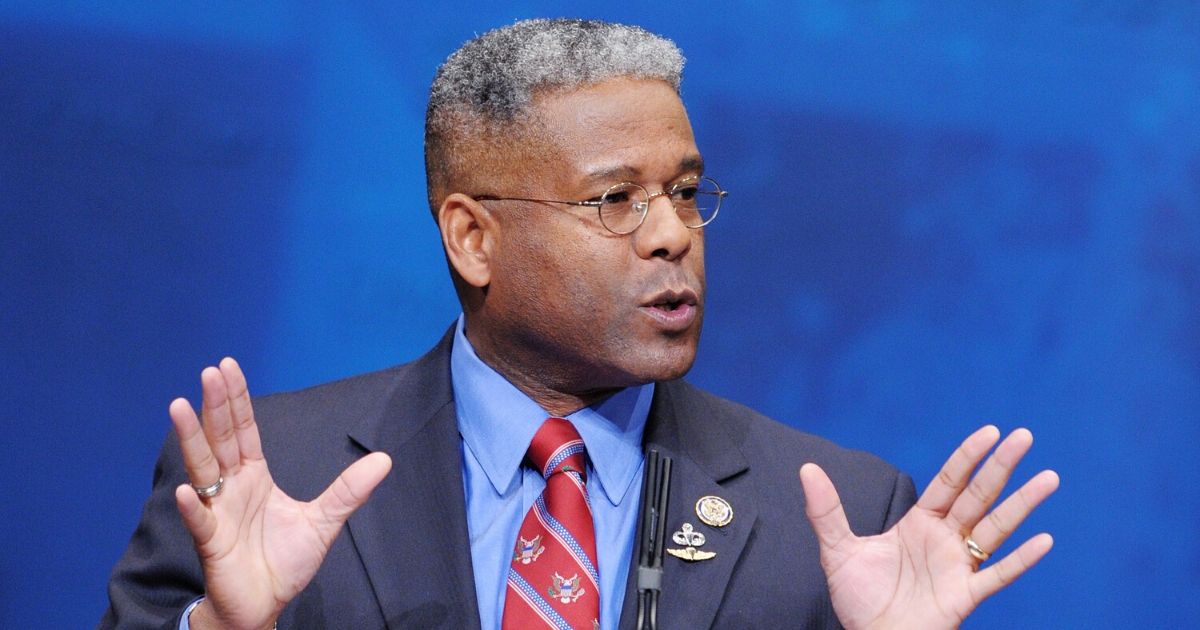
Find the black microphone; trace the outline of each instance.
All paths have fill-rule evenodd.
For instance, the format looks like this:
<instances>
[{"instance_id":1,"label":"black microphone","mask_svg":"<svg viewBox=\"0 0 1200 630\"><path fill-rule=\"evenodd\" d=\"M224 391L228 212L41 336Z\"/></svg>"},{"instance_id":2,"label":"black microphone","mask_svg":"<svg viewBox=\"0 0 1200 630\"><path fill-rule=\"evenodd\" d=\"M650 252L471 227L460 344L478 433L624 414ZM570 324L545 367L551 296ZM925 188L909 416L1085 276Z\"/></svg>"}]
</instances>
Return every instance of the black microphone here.
<instances>
[{"instance_id":1,"label":"black microphone","mask_svg":"<svg viewBox=\"0 0 1200 630\"><path fill-rule=\"evenodd\" d=\"M636 629L641 630L656 630L658 605L660 600L663 569L664 542L672 460L660 455L656 449L650 449L646 456L638 529L639 559L637 574L638 596L638 617Z\"/></svg>"}]
</instances>

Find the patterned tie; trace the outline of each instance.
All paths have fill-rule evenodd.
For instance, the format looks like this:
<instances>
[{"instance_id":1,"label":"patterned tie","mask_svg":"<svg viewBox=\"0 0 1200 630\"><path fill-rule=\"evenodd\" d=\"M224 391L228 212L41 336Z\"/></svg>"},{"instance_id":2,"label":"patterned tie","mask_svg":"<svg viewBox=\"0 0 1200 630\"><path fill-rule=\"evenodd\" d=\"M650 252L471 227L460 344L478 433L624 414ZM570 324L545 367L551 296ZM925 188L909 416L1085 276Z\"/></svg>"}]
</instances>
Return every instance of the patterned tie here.
<instances>
[{"instance_id":1,"label":"patterned tie","mask_svg":"<svg viewBox=\"0 0 1200 630\"><path fill-rule=\"evenodd\" d=\"M528 453L528 461L540 471L546 480L546 487L526 515L520 527L508 575L502 626L503 630L526 630L540 628L591 630L598 627L599 595L595 537L591 511L586 488L586 449L578 433L568 420L553 417L546 420L532 440Z\"/></svg>"}]
</instances>

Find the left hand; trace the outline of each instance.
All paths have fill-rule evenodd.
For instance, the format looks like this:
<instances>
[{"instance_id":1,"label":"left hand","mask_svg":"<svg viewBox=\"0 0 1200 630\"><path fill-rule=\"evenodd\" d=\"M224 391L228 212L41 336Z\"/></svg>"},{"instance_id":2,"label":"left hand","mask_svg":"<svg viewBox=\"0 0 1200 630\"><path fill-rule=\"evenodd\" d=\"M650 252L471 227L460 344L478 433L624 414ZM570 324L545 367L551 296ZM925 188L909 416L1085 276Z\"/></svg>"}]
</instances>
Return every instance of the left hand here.
<instances>
[{"instance_id":1,"label":"left hand","mask_svg":"<svg viewBox=\"0 0 1200 630\"><path fill-rule=\"evenodd\" d=\"M990 512L1013 470L1032 445L1032 434L1023 428L1010 433L972 478L971 473L1000 437L998 428L988 425L971 434L951 456L914 506L891 530L875 536L859 537L851 532L837 492L825 472L810 462L799 469L807 504L806 511L819 540L821 562L827 577L833 605L841 623L848 628L955 628L984 600L1012 582L1048 553L1054 541L1048 533L1038 534L1004 557L986 567L968 551L968 537L987 553L996 550L1034 509L1059 486L1059 477L1051 470L1041 471Z\"/></svg>"}]
</instances>

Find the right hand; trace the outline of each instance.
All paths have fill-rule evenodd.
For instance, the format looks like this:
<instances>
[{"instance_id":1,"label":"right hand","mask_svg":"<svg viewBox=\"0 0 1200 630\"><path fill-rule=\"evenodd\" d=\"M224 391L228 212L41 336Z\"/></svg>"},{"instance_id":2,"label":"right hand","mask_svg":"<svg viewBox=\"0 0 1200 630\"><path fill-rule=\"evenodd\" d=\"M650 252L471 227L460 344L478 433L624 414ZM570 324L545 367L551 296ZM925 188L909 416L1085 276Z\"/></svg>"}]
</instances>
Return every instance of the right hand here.
<instances>
[{"instance_id":1,"label":"right hand","mask_svg":"<svg viewBox=\"0 0 1200 630\"><path fill-rule=\"evenodd\" d=\"M192 613L188 623L197 630L208 628L255 629L271 627L284 606L310 582L349 515L362 505L390 470L392 461L385 453L371 453L347 467L319 497L306 503L288 497L273 481L264 458L245 378L236 361L225 357L218 368L210 367L201 372L203 425L191 405L182 397L171 402L170 415L179 439L183 460L191 483L200 488L224 479L219 495L203 500L191 485L183 484L175 489L176 504L193 538L205 577L206 598Z\"/></svg>"}]
</instances>

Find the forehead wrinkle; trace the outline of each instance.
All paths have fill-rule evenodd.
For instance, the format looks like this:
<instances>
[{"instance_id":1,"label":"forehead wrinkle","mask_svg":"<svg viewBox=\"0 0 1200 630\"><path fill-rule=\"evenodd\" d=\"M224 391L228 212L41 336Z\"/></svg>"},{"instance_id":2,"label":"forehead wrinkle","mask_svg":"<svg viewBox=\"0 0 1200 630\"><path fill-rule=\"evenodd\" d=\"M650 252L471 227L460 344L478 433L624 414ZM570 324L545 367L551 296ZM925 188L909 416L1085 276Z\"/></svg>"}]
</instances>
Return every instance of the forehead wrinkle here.
<instances>
[{"instance_id":1,"label":"forehead wrinkle","mask_svg":"<svg viewBox=\"0 0 1200 630\"><path fill-rule=\"evenodd\" d=\"M618 179L629 181L639 178L641 174L641 170L634 166L621 164L622 165L601 166L589 169L584 178L584 182L595 183L603 183Z\"/></svg>"},{"instance_id":2,"label":"forehead wrinkle","mask_svg":"<svg viewBox=\"0 0 1200 630\"><path fill-rule=\"evenodd\" d=\"M644 172L636 166L627 164L617 164L613 165L603 165L588 169L583 178L584 183L607 183L617 180L636 182L642 178ZM694 154L683 157L678 164L676 176L685 173L693 172L702 175L704 171L704 159L698 154Z\"/></svg>"},{"instance_id":3,"label":"forehead wrinkle","mask_svg":"<svg viewBox=\"0 0 1200 630\"><path fill-rule=\"evenodd\" d=\"M555 172L548 174L560 183L562 194L582 194L623 182L666 185L684 173L693 175L703 168L684 106L670 86L655 80L621 78L574 90L543 91L539 94L530 113L531 126L540 132L548 155L556 155L560 160L542 159L537 163Z\"/></svg>"}]
</instances>

